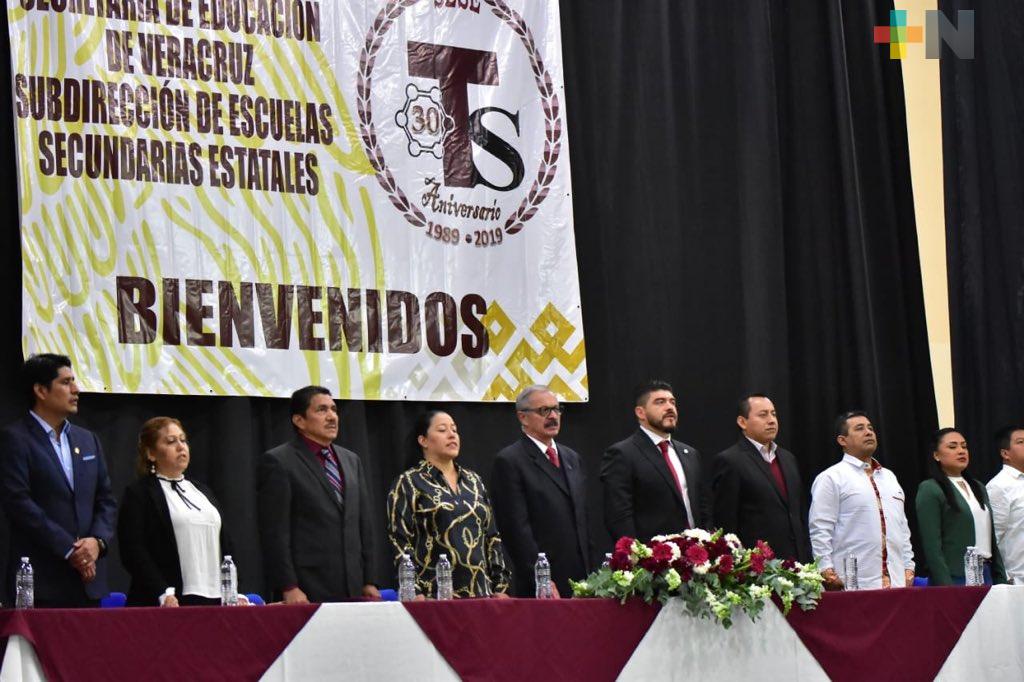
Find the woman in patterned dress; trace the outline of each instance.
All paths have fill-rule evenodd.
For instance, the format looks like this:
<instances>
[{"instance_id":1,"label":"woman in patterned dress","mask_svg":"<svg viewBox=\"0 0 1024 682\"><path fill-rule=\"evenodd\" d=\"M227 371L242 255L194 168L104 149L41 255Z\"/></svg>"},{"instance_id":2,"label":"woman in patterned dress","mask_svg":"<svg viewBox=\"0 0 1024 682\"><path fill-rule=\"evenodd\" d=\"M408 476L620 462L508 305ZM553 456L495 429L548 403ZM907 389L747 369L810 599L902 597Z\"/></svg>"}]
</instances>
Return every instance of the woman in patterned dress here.
<instances>
[{"instance_id":1,"label":"woman in patterned dress","mask_svg":"<svg viewBox=\"0 0 1024 682\"><path fill-rule=\"evenodd\" d=\"M479 475L456 463L461 446L455 421L444 411L429 411L417 419L414 429L416 442L423 455L422 461L399 476L391 487L388 497L388 533L397 564L403 553L408 553L417 567L416 594L433 596L435 592L435 569L440 554L446 554L452 566L453 592L455 597L506 597L510 584L510 573L504 562L502 545L486 490Z\"/></svg>"}]
</instances>

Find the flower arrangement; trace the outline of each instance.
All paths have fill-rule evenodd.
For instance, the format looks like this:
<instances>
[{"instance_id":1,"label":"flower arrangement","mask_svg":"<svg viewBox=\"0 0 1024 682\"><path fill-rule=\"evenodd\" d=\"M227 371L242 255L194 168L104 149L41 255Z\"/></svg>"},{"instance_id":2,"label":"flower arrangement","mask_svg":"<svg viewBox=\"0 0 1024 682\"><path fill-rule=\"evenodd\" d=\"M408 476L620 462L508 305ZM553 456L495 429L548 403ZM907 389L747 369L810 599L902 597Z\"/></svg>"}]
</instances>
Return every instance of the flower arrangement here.
<instances>
[{"instance_id":1,"label":"flower arrangement","mask_svg":"<svg viewBox=\"0 0 1024 682\"><path fill-rule=\"evenodd\" d=\"M576 597L607 597L620 599L623 603L630 598L642 598L649 604L655 599L664 604L672 597L681 597L690 615L714 619L728 629L738 609L755 621L767 601L776 594L781 602L785 614L795 602L803 611L815 608L823 590L823 579L815 563L805 564L777 558L769 545L760 540L752 549L744 548L736 535L693 529L672 536L656 536L648 544L627 536L620 538L610 559L603 567L582 581L570 581Z\"/></svg>"}]
</instances>

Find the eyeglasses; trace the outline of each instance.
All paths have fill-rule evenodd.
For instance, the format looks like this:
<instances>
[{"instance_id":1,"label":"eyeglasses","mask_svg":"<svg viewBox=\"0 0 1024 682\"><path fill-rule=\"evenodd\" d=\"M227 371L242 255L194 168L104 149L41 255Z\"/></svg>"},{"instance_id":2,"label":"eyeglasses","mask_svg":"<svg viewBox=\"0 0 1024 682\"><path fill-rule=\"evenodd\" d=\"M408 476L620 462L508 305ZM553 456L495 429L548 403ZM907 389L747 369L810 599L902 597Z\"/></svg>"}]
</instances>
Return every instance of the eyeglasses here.
<instances>
[{"instance_id":1,"label":"eyeglasses","mask_svg":"<svg viewBox=\"0 0 1024 682\"><path fill-rule=\"evenodd\" d=\"M519 411L526 412L532 412L544 417L548 417L551 413L561 414L563 410L562 406L557 405L555 406L544 406L536 408L525 408Z\"/></svg>"}]
</instances>

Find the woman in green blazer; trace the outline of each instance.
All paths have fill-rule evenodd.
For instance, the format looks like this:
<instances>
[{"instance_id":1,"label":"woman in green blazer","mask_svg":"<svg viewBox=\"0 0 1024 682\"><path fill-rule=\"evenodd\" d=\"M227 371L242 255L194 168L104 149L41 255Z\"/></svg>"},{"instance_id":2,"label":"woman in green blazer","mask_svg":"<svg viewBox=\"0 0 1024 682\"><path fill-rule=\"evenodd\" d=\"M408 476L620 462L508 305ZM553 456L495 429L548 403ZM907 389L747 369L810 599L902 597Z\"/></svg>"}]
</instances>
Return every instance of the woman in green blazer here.
<instances>
[{"instance_id":1,"label":"woman in green blazer","mask_svg":"<svg viewBox=\"0 0 1024 682\"><path fill-rule=\"evenodd\" d=\"M931 457L929 462L932 477L921 482L916 495L917 516L922 546L930 573L930 585L965 585L964 555L968 546L981 546L982 550L989 550L990 558L985 565L986 584L1006 582L1006 576L996 542L990 506L985 487L967 473L969 454L965 437L957 429L945 428L936 432L931 443ZM978 541L976 527L990 537L988 543Z\"/></svg>"}]
</instances>

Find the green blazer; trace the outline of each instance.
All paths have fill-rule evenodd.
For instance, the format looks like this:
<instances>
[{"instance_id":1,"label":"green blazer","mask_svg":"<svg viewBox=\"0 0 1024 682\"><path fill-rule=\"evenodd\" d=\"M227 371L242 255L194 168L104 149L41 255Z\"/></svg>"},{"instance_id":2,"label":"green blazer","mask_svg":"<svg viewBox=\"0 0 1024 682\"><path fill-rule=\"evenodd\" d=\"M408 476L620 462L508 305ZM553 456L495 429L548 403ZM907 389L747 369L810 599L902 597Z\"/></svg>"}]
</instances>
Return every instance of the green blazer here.
<instances>
[{"instance_id":1,"label":"green blazer","mask_svg":"<svg viewBox=\"0 0 1024 682\"><path fill-rule=\"evenodd\" d=\"M930 585L953 585L953 578L964 579L964 555L967 547L975 544L975 532L973 516L967 503L958 493L954 495L959 511L955 511L949 506L940 485L934 479L926 479L919 486L915 502L922 547L930 574ZM1005 572L993 529L991 540L992 555L991 566L993 582L998 585L1006 582ZM980 493L991 520L991 509L985 487L980 485Z\"/></svg>"}]
</instances>

